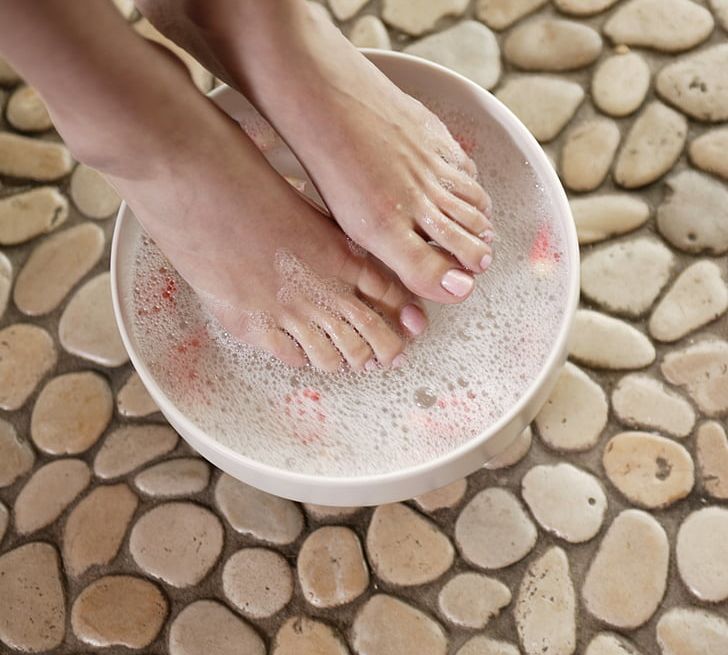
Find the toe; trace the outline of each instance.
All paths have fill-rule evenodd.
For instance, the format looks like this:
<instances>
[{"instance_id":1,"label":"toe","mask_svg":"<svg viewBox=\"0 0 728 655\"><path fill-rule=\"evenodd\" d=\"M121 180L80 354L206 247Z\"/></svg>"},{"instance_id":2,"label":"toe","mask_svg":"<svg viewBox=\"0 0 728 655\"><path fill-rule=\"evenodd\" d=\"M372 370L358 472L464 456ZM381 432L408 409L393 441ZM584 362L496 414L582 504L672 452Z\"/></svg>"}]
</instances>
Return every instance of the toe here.
<instances>
[{"instance_id":1,"label":"toe","mask_svg":"<svg viewBox=\"0 0 728 655\"><path fill-rule=\"evenodd\" d=\"M338 351L323 331L309 320L299 319L289 319L282 322L282 327L296 340L303 350L312 366L321 370L329 372L334 372L340 369L342 365L342 360Z\"/></svg>"},{"instance_id":2,"label":"toe","mask_svg":"<svg viewBox=\"0 0 728 655\"><path fill-rule=\"evenodd\" d=\"M306 355L299 345L286 333L279 329L265 331L258 334L249 334L248 338L252 345L262 348L270 353L275 357L290 366L297 367L302 367L306 365L307 361Z\"/></svg>"},{"instance_id":3,"label":"toe","mask_svg":"<svg viewBox=\"0 0 728 655\"><path fill-rule=\"evenodd\" d=\"M471 204L465 201L444 189L434 191L433 201L442 212L472 234L479 237L483 234L487 232L493 233L493 226L491 222L484 213Z\"/></svg>"},{"instance_id":4,"label":"toe","mask_svg":"<svg viewBox=\"0 0 728 655\"><path fill-rule=\"evenodd\" d=\"M466 203L473 206L483 214L489 220L492 216L492 200L490 196L477 180L454 167L446 164L437 163L437 173L439 184Z\"/></svg>"},{"instance_id":5,"label":"toe","mask_svg":"<svg viewBox=\"0 0 728 655\"><path fill-rule=\"evenodd\" d=\"M339 351L350 367L354 370L362 370L365 366L374 356L373 351L361 335L350 325L345 321L327 312L320 311L314 319L319 327L324 331L334 345Z\"/></svg>"}]
</instances>

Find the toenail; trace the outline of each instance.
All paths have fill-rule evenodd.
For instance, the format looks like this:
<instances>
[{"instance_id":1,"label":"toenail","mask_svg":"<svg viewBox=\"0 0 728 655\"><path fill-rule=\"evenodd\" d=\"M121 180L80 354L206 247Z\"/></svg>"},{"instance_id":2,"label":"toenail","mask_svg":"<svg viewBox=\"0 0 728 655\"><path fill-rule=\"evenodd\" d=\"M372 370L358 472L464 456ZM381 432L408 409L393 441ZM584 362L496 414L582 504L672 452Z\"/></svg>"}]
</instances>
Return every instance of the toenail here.
<instances>
[{"instance_id":1,"label":"toenail","mask_svg":"<svg viewBox=\"0 0 728 655\"><path fill-rule=\"evenodd\" d=\"M392 368L399 368L403 366L406 362L407 360L406 356L402 353L398 355L393 359L391 364Z\"/></svg>"},{"instance_id":2,"label":"toenail","mask_svg":"<svg viewBox=\"0 0 728 655\"><path fill-rule=\"evenodd\" d=\"M441 283L442 287L453 295L460 297L466 296L472 289L474 284L474 279L462 270L450 269L443 277Z\"/></svg>"},{"instance_id":3,"label":"toenail","mask_svg":"<svg viewBox=\"0 0 728 655\"><path fill-rule=\"evenodd\" d=\"M492 243L495 237L495 235L494 231L490 230L486 230L481 233L480 233L479 237L485 242L488 243Z\"/></svg>"},{"instance_id":4,"label":"toenail","mask_svg":"<svg viewBox=\"0 0 728 655\"><path fill-rule=\"evenodd\" d=\"M415 336L419 336L425 329L427 325L427 320L422 310L417 306L413 304L408 304L400 311L400 323L406 328L408 332Z\"/></svg>"},{"instance_id":5,"label":"toenail","mask_svg":"<svg viewBox=\"0 0 728 655\"><path fill-rule=\"evenodd\" d=\"M482 271L486 271L492 262L492 255L488 254L485 254L481 260L480 265Z\"/></svg>"},{"instance_id":6,"label":"toenail","mask_svg":"<svg viewBox=\"0 0 728 655\"><path fill-rule=\"evenodd\" d=\"M376 368L377 367L377 363L375 359L373 358L366 362L366 363L364 367L366 371L370 371Z\"/></svg>"}]
</instances>

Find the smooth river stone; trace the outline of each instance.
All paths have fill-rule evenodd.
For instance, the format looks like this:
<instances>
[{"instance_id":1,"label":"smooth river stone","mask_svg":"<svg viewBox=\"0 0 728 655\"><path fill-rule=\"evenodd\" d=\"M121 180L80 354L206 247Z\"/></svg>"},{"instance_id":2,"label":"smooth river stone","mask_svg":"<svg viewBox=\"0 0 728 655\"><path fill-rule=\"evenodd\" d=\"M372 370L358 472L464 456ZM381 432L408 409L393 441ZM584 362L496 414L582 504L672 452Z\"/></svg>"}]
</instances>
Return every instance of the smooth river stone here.
<instances>
[{"instance_id":1,"label":"smooth river stone","mask_svg":"<svg viewBox=\"0 0 728 655\"><path fill-rule=\"evenodd\" d=\"M623 637L614 634L602 632L596 635L590 642L584 654L585 655L642 655L632 644L627 642Z\"/></svg>"},{"instance_id":2,"label":"smooth river stone","mask_svg":"<svg viewBox=\"0 0 728 655\"><path fill-rule=\"evenodd\" d=\"M468 0L430 0L426 3L413 4L410 0L383 0L381 15L382 19L391 26L413 36L417 36L433 30L440 19L446 16L457 16L462 14L469 4Z\"/></svg>"},{"instance_id":3,"label":"smooth river stone","mask_svg":"<svg viewBox=\"0 0 728 655\"><path fill-rule=\"evenodd\" d=\"M445 655L447 648L447 639L440 625L418 609L392 596L384 594L377 594L368 599L357 615L353 623L351 643L357 655L440 655Z\"/></svg>"},{"instance_id":4,"label":"smooth river stone","mask_svg":"<svg viewBox=\"0 0 728 655\"><path fill-rule=\"evenodd\" d=\"M236 531L273 544L282 545L292 543L302 531L304 526L303 516L298 506L293 502L266 493L239 481L226 474L222 474L218 480L215 490L215 501L225 518Z\"/></svg>"},{"instance_id":5,"label":"smooth river stone","mask_svg":"<svg viewBox=\"0 0 728 655\"><path fill-rule=\"evenodd\" d=\"M567 362L562 369L551 395L536 417L535 422L542 440L553 449L565 451L579 451L588 450L596 444L602 431L606 425L608 414L608 405L606 396L602 388L583 371L572 364Z\"/></svg>"},{"instance_id":6,"label":"smooth river stone","mask_svg":"<svg viewBox=\"0 0 728 655\"><path fill-rule=\"evenodd\" d=\"M711 417L728 412L728 342L712 339L708 339L666 354L661 367L662 373L670 383L686 387L689 394L703 412Z\"/></svg>"},{"instance_id":7,"label":"smooth river stone","mask_svg":"<svg viewBox=\"0 0 728 655\"><path fill-rule=\"evenodd\" d=\"M689 146L689 155L692 162L697 168L720 177L728 182L728 158L726 154L728 150L728 128L720 128L705 133L693 140Z\"/></svg>"},{"instance_id":8,"label":"smooth river stone","mask_svg":"<svg viewBox=\"0 0 728 655\"><path fill-rule=\"evenodd\" d=\"M77 504L70 514L64 526L63 539L63 558L66 571L74 577L78 577L92 567L108 564L116 557L129 524L138 505L138 498L126 484L122 484L98 486Z\"/></svg>"},{"instance_id":9,"label":"smooth river stone","mask_svg":"<svg viewBox=\"0 0 728 655\"><path fill-rule=\"evenodd\" d=\"M562 12L578 16L587 16L603 12L608 8L615 4L618 0L554 0L555 6Z\"/></svg>"},{"instance_id":10,"label":"smooth river stone","mask_svg":"<svg viewBox=\"0 0 728 655\"><path fill-rule=\"evenodd\" d=\"M118 194L99 172L83 164L79 164L73 172L70 182L70 194L76 207L87 217L95 219L105 219L118 210L121 200Z\"/></svg>"},{"instance_id":11,"label":"smooth river stone","mask_svg":"<svg viewBox=\"0 0 728 655\"><path fill-rule=\"evenodd\" d=\"M584 90L576 83L557 78L531 75L527 75L508 80L495 95L509 107L539 141L547 142L555 138L571 119L584 98Z\"/></svg>"},{"instance_id":12,"label":"smooth river stone","mask_svg":"<svg viewBox=\"0 0 728 655\"><path fill-rule=\"evenodd\" d=\"M569 71L587 66L597 59L602 49L602 40L598 32L590 27L573 21L550 18L536 18L516 26L504 40L504 55L509 62L522 69L537 71Z\"/></svg>"},{"instance_id":13,"label":"smooth river stone","mask_svg":"<svg viewBox=\"0 0 728 655\"><path fill-rule=\"evenodd\" d=\"M460 479L444 487L428 492L413 499L416 504L424 511L431 513L441 509L451 508L457 505L463 497L467 488L467 479Z\"/></svg>"},{"instance_id":14,"label":"smooth river stone","mask_svg":"<svg viewBox=\"0 0 728 655\"><path fill-rule=\"evenodd\" d=\"M129 417L144 417L158 411L158 407L144 386L137 372L133 371L117 395L117 410L122 416Z\"/></svg>"},{"instance_id":15,"label":"smooth river stone","mask_svg":"<svg viewBox=\"0 0 728 655\"><path fill-rule=\"evenodd\" d=\"M272 655L349 655L349 651L342 640L331 627L324 623L305 616L293 616L284 623L274 638ZM237 655L237 651L234 652L229 655Z\"/></svg>"},{"instance_id":16,"label":"smooth river stone","mask_svg":"<svg viewBox=\"0 0 728 655\"><path fill-rule=\"evenodd\" d=\"M47 314L56 308L80 279L93 268L102 255L104 246L104 233L99 227L88 223L84 223L49 236L34 249L18 275L14 291L14 301L18 308L27 315L36 316Z\"/></svg>"},{"instance_id":17,"label":"smooth river stone","mask_svg":"<svg viewBox=\"0 0 728 655\"><path fill-rule=\"evenodd\" d=\"M655 88L658 94L673 105L694 118L709 122L719 122L728 120L728 58L728 44L723 44L702 50L694 54L676 60L663 67L657 75Z\"/></svg>"},{"instance_id":18,"label":"smooth river stone","mask_svg":"<svg viewBox=\"0 0 728 655\"><path fill-rule=\"evenodd\" d=\"M616 124L609 119L600 118L582 123L568 134L561 152L561 177L567 187L575 191L589 191L598 188L606 177L620 141L620 133Z\"/></svg>"},{"instance_id":19,"label":"smooth river stone","mask_svg":"<svg viewBox=\"0 0 728 655\"><path fill-rule=\"evenodd\" d=\"M711 261L703 260L693 264L683 271L656 307L649 321L649 332L658 341L669 342L675 341L724 314L728 308L728 288L722 276L721 269Z\"/></svg>"},{"instance_id":20,"label":"smooth river stone","mask_svg":"<svg viewBox=\"0 0 728 655\"><path fill-rule=\"evenodd\" d=\"M85 488L91 483L91 473L86 463L77 459L63 459L50 462L37 470L22 489L15 500L14 513L14 523L17 532L22 535L29 534L54 522Z\"/></svg>"},{"instance_id":21,"label":"smooth river stone","mask_svg":"<svg viewBox=\"0 0 728 655\"><path fill-rule=\"evenodd\" d=\"M493 639L483 636L475 636L467 641L457 652L456 655L520 655L520 651L515 645L502 641Z\"/></svg>"},{"instance_id":22,"label":"smooth river stone","mask_svg":"<svg viewBox=\"0 0 728 655\"><path fill-rule=\"evenodd\" d=\"M728 542L728 510L720 507L706 507L690 514L681 525L677 535L676 554L679 573L684 583L696 597L703 601L712 602L721 602L728 599L728 554L725 549Z\"/></svg>"},{"instance_id":23,"label":"smooth river stone","mask_svg":"<svg viewBox=\"0 0 728 655\"><path fill-rule=\"evenodd\" d=\"M650 213L650 208L642 199L625 194L610 194L574 198L570 200L570 204L580 244L584 245L601 241L611 237L629 232L638 228L648 220Z\"/></svg>"},{"instance_id":24,"label":"smooth river stone","mask_svg":"<svg viewBox=\"0 0 728 655\"><path fill-rule=\"evenodd\" d=\"M172 451L176 447L178 440L177 434L169 426L149 424L147 425L128 425L120 426L107 436L94 461L94 471L97 476L104 479L114 478L126 474L163 455Z\"/></svg>"},{"instance_id":25,"label":"smooth river stone","mask_svg":"<svg viewBox=\"0 0 728 655\"><path fill-rule=\"evenodd\" d=\"M728 500L728 437L722 426L717 421L709 421L702 424L698 429L696 441L696 454L704 490L709 496L722 500Z\"/></svg>"},{"instance_id":26,"label":"smooth river stone","mask_svg":"<svg viewBox=\"0 0 728 655\"><path fill-rule=\"evenodd\" d=\"M38 652L54 649L63 642L65 634L65 597L60 575L58 556L55 549L47 543L34 542L23 545L0 556L0 640L9 647L22 651Z\"/></svg>"},{"instance_id":27,"label":"smooth river stone","mask_svg":"<svg viewBox=\"0 0 728 655\"><path fill-rule=\"evenodd\" d=\"M728 0L709 0L709 4L715 17L724 30L728 31Z\"/></svg>"},{"instance_id":28,"label":"smooth river stone","mask_svg":"<svg viewBox=\"0 0 728 655\"><path fill-rule=\"evenodd\" d=\"M708 38L714 28L714 20L709 11L691 0L632 0L619 6L602 28L605 34L616 44L652 48L665 52L678 52L690 49Z\"/></svg>"},{"instance_id":29,"label":"smooth river stone","mask_svg":"<svg viewBox=\"0 0 728 655\"><path fill-rule=\"evenodd\" d=\"M337 20L344 21L353 17L369 0L328 0L329 7Z\"/></svg>"},{"instance_id":30,"label":"smooth river stone","mask_svg":"<svg viewBox=\"0 0 728 655\"><path fill-rule=\"evenodd\" d=\"M348 528L340 526L329 526L320 528L309 535L303 543L298 554L297 567L299 580L303 594L307 601L316 607L336 607L353 601L366 591L369 583L369 574L360 542L355 532Z\"/></svg>"},{"instance_id":31,"label":"smooth river stone","mask_svg":"<svg viewBox=\"0 0 728 655\"><path fill-rule=\"evenodd\" d=\"M11 95L6 106L6 116L9 123L15 128L21 131L32 132L40 132L48 130L52 127L52 122L44 102L36 90L28 85L20 85Z\"/></svg>"},{"instance_id":32,"label":"smooth river stone","mask_svg":"<svg viewBox=\"0 0 728 655\"><path fill-rule=\"evenodd\" d=\"M348 506L334 506L320 505L308 503L304 503L303 506L308 515L317 521L324 522L341 521L359 512L363 508Z\"/></svg>"},{"instance_id":33,"label":"smooth river stone","mask_svg":"<svg viewBox=\"0 0 728 655\"><path fill-rule=\"evenodd\" d=\"M0 252L0 318L2 318L7 307L13 280L13 269L12 264L8 258L4 253Z\"/></svg>"},{"instance_id":34,"label":"smooth river stone","mask_svg":"<svg viewBox=\"0 0 728 655\"><path fill-rule=\"evenodd\" d=\"M201 492L207 487L210 477L210 467L206 462L198 458L177 458L158 463L137 474L134 480L136 487L147 495L155 497L168 497L192 495Z\"/></svg>"},{"instance_id":35,"label":"smooth river stone","mask_svg":"<svg viewBox=\"0 0 728 655\"><path fill-rule=\"evenodd\" d=\"M532 429L528 425L505 449L493 458L483 464L483 468L490 470L497 470L512 467L526 457L530 450L532 442Z\"/></svg>"},{"instance_id":36,"label":"smooth river stone","mask_svg":"<svg viewBox=\"0 0 728 655\"><path fill-rule=\"evenodd\" d=\"M372 516L367 533L366 544L370 562L378 577L389 583L404 586L420 585L435 580L449 569L454 560L454 549L448 538L443 534L435 524L400 502L377 507Z\"/></svg>"},{"instance_id":37,"label":"smooth river stone","mask_svg":"<svg viewBox=\"0 0 728 655\"><path fill-rule=\"evenodd\" d=\"M36 181L52 181L60 179L70 173L73 166L73 160L66 146L61 143L17 135L2 131L0 135L0 174L18 178L28 179Z\"/></svg>"},{"instance_id":38,"label":"smooth river stone","mask_svg":"<svg viewBox=\"0 0 728 655\"><path fill-rule=\"evenodd\" d=\"M391 41L386 28L382 22L377 16L369 15L364 15L355 22L350 31L348 36L350 41L358 48L373 48L391 50Z\"/></svg>"},{"instance_id":39,"label":"smooth river stone","mask_svg":"<svg viewBox=\"0 0 728 655\"><path fill-rule=\"evenodd\" d=\"M590 310L581 309L577 310L569 345L571 357L591 367L616 370L645 368L655 360L656 353L654 347L646 335L624 321Z\"/></svg>"},{"instance_id":40,"label":"smooth river stone","mask_svg":"<svg viewBox=\"0 0 728 655\"><path fill-rule=\"evenodd\" d=\"M649 89L651 75L649 67L643 57L633 51L622 54L615 54L604 60L597 69L592 79L592 98L596 106L605 113L617 117L627 116L637 110L644 100Z\"/></svg>"},{"instance_id":41,"label":"smooth river stone","mask_svg":"<svg viewBox=\"0 0 728 655\"><path fill-rule=\"evenodd\" d=\"M243 548L232 555L225 564L222 575L223 590L228 600L244 615L256 619L266 618L274 615L287 605L293 593L293 578L290 567L284 558L274 551L263 548Z\"/></svg>"},{"instance_id":42,"label":"smooth river stone","mask_svg":"<svg viewBox=\"0 0 728 655\"><path fill-rule=\"evenodd\" d=\"M602 461L607 476L614 486L632 503L650 509L663 509L688 496L694 485L694 466L689 452L681 445L670 439L644 432L623 432L611 438L605 448Z\"/></svg>"},{"instance_id":43,"label":"smooth river stone","mask_svg":"<svg viewBox=\"0 0 728 655\"><path fill-rule=\"evenodd\" d=\"M31 435L34 442L40 450L53 455L82 453L95 444L109 423L113 412L113 398L108 384L104 378L94 372L84 371L64 374L52 379L41 391L33 409L31 420Z\"/></svg>"},{"instance_id":44,"label":"smooth river stone","mask_svg":"<svg viewBox=\"0 0 728 655\"><path fill-rule=\"evenodd\" d=\"M538 559L531 562L522 579L516 606L514 611L516 626L523 647L527 655L571 655L576 649L576 599L566 554L560 547L551 547Z\"/></svg>"},{"instance_id":45,"label":"smooth river stone","mask_svg":"<svg viewBox=\"0 0 728 655\"><path fill-rule=\"evenodd\" d=\"M0 330L0 408L10 411L18 410L22 406L41 380L56 364L57 354L52 338L45 330L35 325L17 323Z\"/></svg>"},{"instance_id":46,"label":"smooth river stone","mask_svg":"<svg viewBox=\"0 0 728 655\"><path fill-rule=\"evenodd\" d=\"M620 512L608 529L588 570L582 591L582 595L587 611L602 621L621 629L634 629L647 622L657 609L665 593L669 559L669 543L664 530L655 518L643 511L631 509Z\"/></svg>"},{"instance_id":47,"label":"smooth river stone","mask_svg":"<svg viewBox=\"0 0 728 655\"><path fill-rule=\"evenodd\" d=\"M265 655L266 651L264 643L253 628L222 604L211 600L198 600L186 606L173 621L169 631L169 655Z\"/></svg>"},{"instance_id":48,"label":"smooth river stone","mask_svg":"<svg viewBox=\"0 0 728 655\"><path fill-rule=\"evenodd\" d=\"M708 176L693 171L687 170L670 177L666 182L667 194L657 212L657 226L661 235L675 247L692 254L707 253L713 255L720 255L728 252L728 190L721 184Z\"/></svg>"},{"instance_id":49,"label":"smooth river stone","mask_svg":"<svg viewBox=\"0 0 728 655\"><path fill-rule=\"evenodd\" d=\"M479 492L462 510L455 524L455 539L464 558L472 564L485 569L497 569L506 567L520 560L528 554L535 546L538 535L536 528L515 496L509 490L492 487Z\"/></svg>"},{"instance_id":50,"label":"smooth river stone","mask_svg":"<svg viewBox=\"0 0 728 655\"><path fill-rule=\"evenodd\" d=\"M535 11L542 6L546 4L547 0L478 0L476 4L475 10L477 18L493 29L502 30L508 27L523 17Z\"/></svg>"},{"instance_id":51,"label":"smooth river stone","mask_svg":"<svg viewBox=\"0 0 728 655\"><path fill-rule=\"evenodd\" d=\"M162 627L168 611L168 604L158 587L149 581L136 577L124 575L113 575L97 579L80 592L73 605L71 615L71 625L76 636L84 643L97 647L105 647L118 645L133 649L139 649L148 646L156 637Z\"/></svg>"},{"instance_id":52,"label":"smooth river stone","mask_svg":"<svg viewBox=\"0 0 728 655\"><path fill-rule=\"evenodd\" d=\"M499 80L501 72L500 50L493 32L480 23L470 20L465 20L450 28L424 38L406 47L405 52L424 58L456 71L487 89L493 88Z\"/></svg>"},{"instance_id":53,"label":"smooth river stone","mask_svg":"<svg viewBox=\"0 0 728 655\"><path fill-rule=\"evenodd\" d=\"M68 202L56 187L44 186L10 196L0 200L0 245L14 245L22 243L41 235L52 231L65 222L68 216Z\"/></svg>"},{"instance_id":54,"label":"smooth river stone","mask_svg":"<svg viewBox=\"0 0 728 655\"><path fill-rule=\"evenodd\" d=\"M32 468L35 458L34 452L27 442L19 439L14 427L5 420L0 419L0 488L9 486L26 473Z\"/></svg>"},{"instance_id":55,"label":"smooth river stone","mask_svg":"<svg viewBox=\"0 0 728 655\"><path fill-rule=\"evenodd\" d=\"M607 507L607 498L598 480L594 476L567 463L561 463L554 465L538 465L529 470L522 480L522 497L541 527L572 543L579 543L590 540L597 534L601 527Z\"/></svg>"},{"instance_id":56,"label":"smooth river stone","mask_svg":"<svg viewBox=\"0 0 728 655\"><path fill-rule=\"evenodd\" d=\"M650 237L640 237L635 239L606 245L595 250L584 256L581 262L581 289L584 296L612 313L633 317L637 317L648 311L668 281L676 259L671 251L660 240ZM639 280L640 284L635 284L634 280Z\"/></svg>"},{"instance_id":57,"label":"smooth river stone","mask_svg":"<svg viewBox=\"0 0 728 655\"><path fill-rule=\"evenodd\" d=\"M438 604L441 612L452 624L474 629L483 629L490 620L498 615L501 609L509 604L511 600L511 593L507 586L495 579L478 573L466 572L457 575L450 579L443 587L438 596Z\"/></svg>"},{"instance_id":58,"label":"smooth river stone","mask_svg":"<svg viewBox=\"0 0 728 655\"><path fill-rule=\"evenodd\" d=\"M680 156L687 136L687 121L685 117L660 102L654 101L648 105L634 122L627 135L617 158L614 174L615 181L621 186L628 188L638 188L653 182L670 170Z\"/></svg>"},{"instance_id":59,"label":"smooth river stone","mask_svg":"<svg viewBox=\"0 0 728 655\"><path fill-rule=\"evenodd\" d=\"M632 427L657 430L679 438L689 436L696 421L695 413L690 404L680 395L667 389L659 380L647 375L632 374L620 379L612 394L612 406L621 423Z\"/></svg>"},{"instance_id":60,"label":"smooth river stone","mask_svg":"<svg viewBox=\"0 0 728 655\"><path fill-rule=\"evenodd\" d=\"M715 613L696 608L678 607L669 610L662 615L657 624L656 633L658 642L662 655L722 655L728 651L728 621Z\"/></svg>"}]
</instances>

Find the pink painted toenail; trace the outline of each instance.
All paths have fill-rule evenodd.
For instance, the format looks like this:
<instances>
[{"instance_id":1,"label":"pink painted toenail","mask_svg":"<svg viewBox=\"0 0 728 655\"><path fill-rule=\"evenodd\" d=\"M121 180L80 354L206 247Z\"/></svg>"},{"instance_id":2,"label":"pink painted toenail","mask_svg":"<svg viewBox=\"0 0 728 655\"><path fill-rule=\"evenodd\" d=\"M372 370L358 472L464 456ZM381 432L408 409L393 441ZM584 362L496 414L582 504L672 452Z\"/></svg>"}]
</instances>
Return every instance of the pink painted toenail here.
<instances>
[{"instance_id":1,"label":"pink painted toenail","mask_svg":"<svg viewBox=\"0 0 728 655\"><path fill-rule=\"evenodd\" d=\"M393 360L391 364L392 368L399 368L403 366L405 364L407 360L406 356L402 353L398 354Z\"/></svg>"},{"instance_id":2,"label":"pink painted toenail","mask_svg":"<svg viewBox=\"0 0 728 655\"><path fill-rule=\"evenodd\" d=\"M486 230L479 235L479 236L484 242L488 243L492 243L495 237L495 233L491 230Z\"/></svg>"},{"instance_id":3,"label":"pink painted toenail","mask_svg":"<svg viewBox=\"0 0 728 655\"><path fill-rule=\"evenodd\" d=\"M485 271L489 267L492 262L492 256L489 254L485 254L481 260L480 265L482 271Z\"/></svg>"},{"instance_id":4,"label":"pink painted toenail","mask_svg":"<svg viewBox=\"0 0 728 655\"><path fill-rule=\"evenodd\" d=\"M365 365L364 367L366 371L370 371L376 368L377 367L377 363L375 359L373 358L369 360L368 360Z\"/></svg>"},{"instance_id":5,"label":"pink painted toenail","mask_svg":"<svg viewBox=\"0 0 728 655\"><path fill-rule=\"evenodd\" d=\"M472 290L474 283L473 278L462 270L450 269L443 277L441 283L442 287L453 295L460 297L464 297Z\"/></svg>"},{"instance_id":6,"label":"pink painted toenail","mask_svg":"<svg viewBox=\"0 0 728 655\"><path fill-rule=\"evenodd\" d=\"M400 323L406 328L408 332L415 336L419 336L425 329L427 325L427 320L422 310L417 306L413 304L409 304L402 308L400 315Z\"/></svg>"}]
</instances>

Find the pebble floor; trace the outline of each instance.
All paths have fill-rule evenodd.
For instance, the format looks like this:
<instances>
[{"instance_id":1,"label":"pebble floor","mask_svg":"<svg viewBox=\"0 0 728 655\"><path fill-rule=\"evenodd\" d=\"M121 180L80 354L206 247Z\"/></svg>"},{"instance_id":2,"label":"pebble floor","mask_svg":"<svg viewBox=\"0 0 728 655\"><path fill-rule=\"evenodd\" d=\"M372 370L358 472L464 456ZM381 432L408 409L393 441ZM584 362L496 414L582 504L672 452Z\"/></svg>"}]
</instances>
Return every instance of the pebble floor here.
<instances>
[{"instance_id":1,"label":"pebble floor","mask_svg":"<svg viewBox=\"0 0 728 655\"><path fill-rule=\"evenodd\" d=\"M582 247L582 300L567 365L549 402L519 442L501 460L446 488L408 502L375 508L332 509L275 499L234 481L200 460L166 425L133 374L112 321L107 274L113 216L119 200L94 171L75 164L59 141L37 95L0 61L3 110L0 149L0 652L199 654L358 655L728 655L728 333L726 276L728 241L728 1L656 0L331 0L327 10L357 45L406 49L453 67L499 95L542 141L569 191ZM146 38L161 38L122 0L116 5ZM200 89L210 90L213 78L188 60Z\"/></svg>"}]
</instances>

